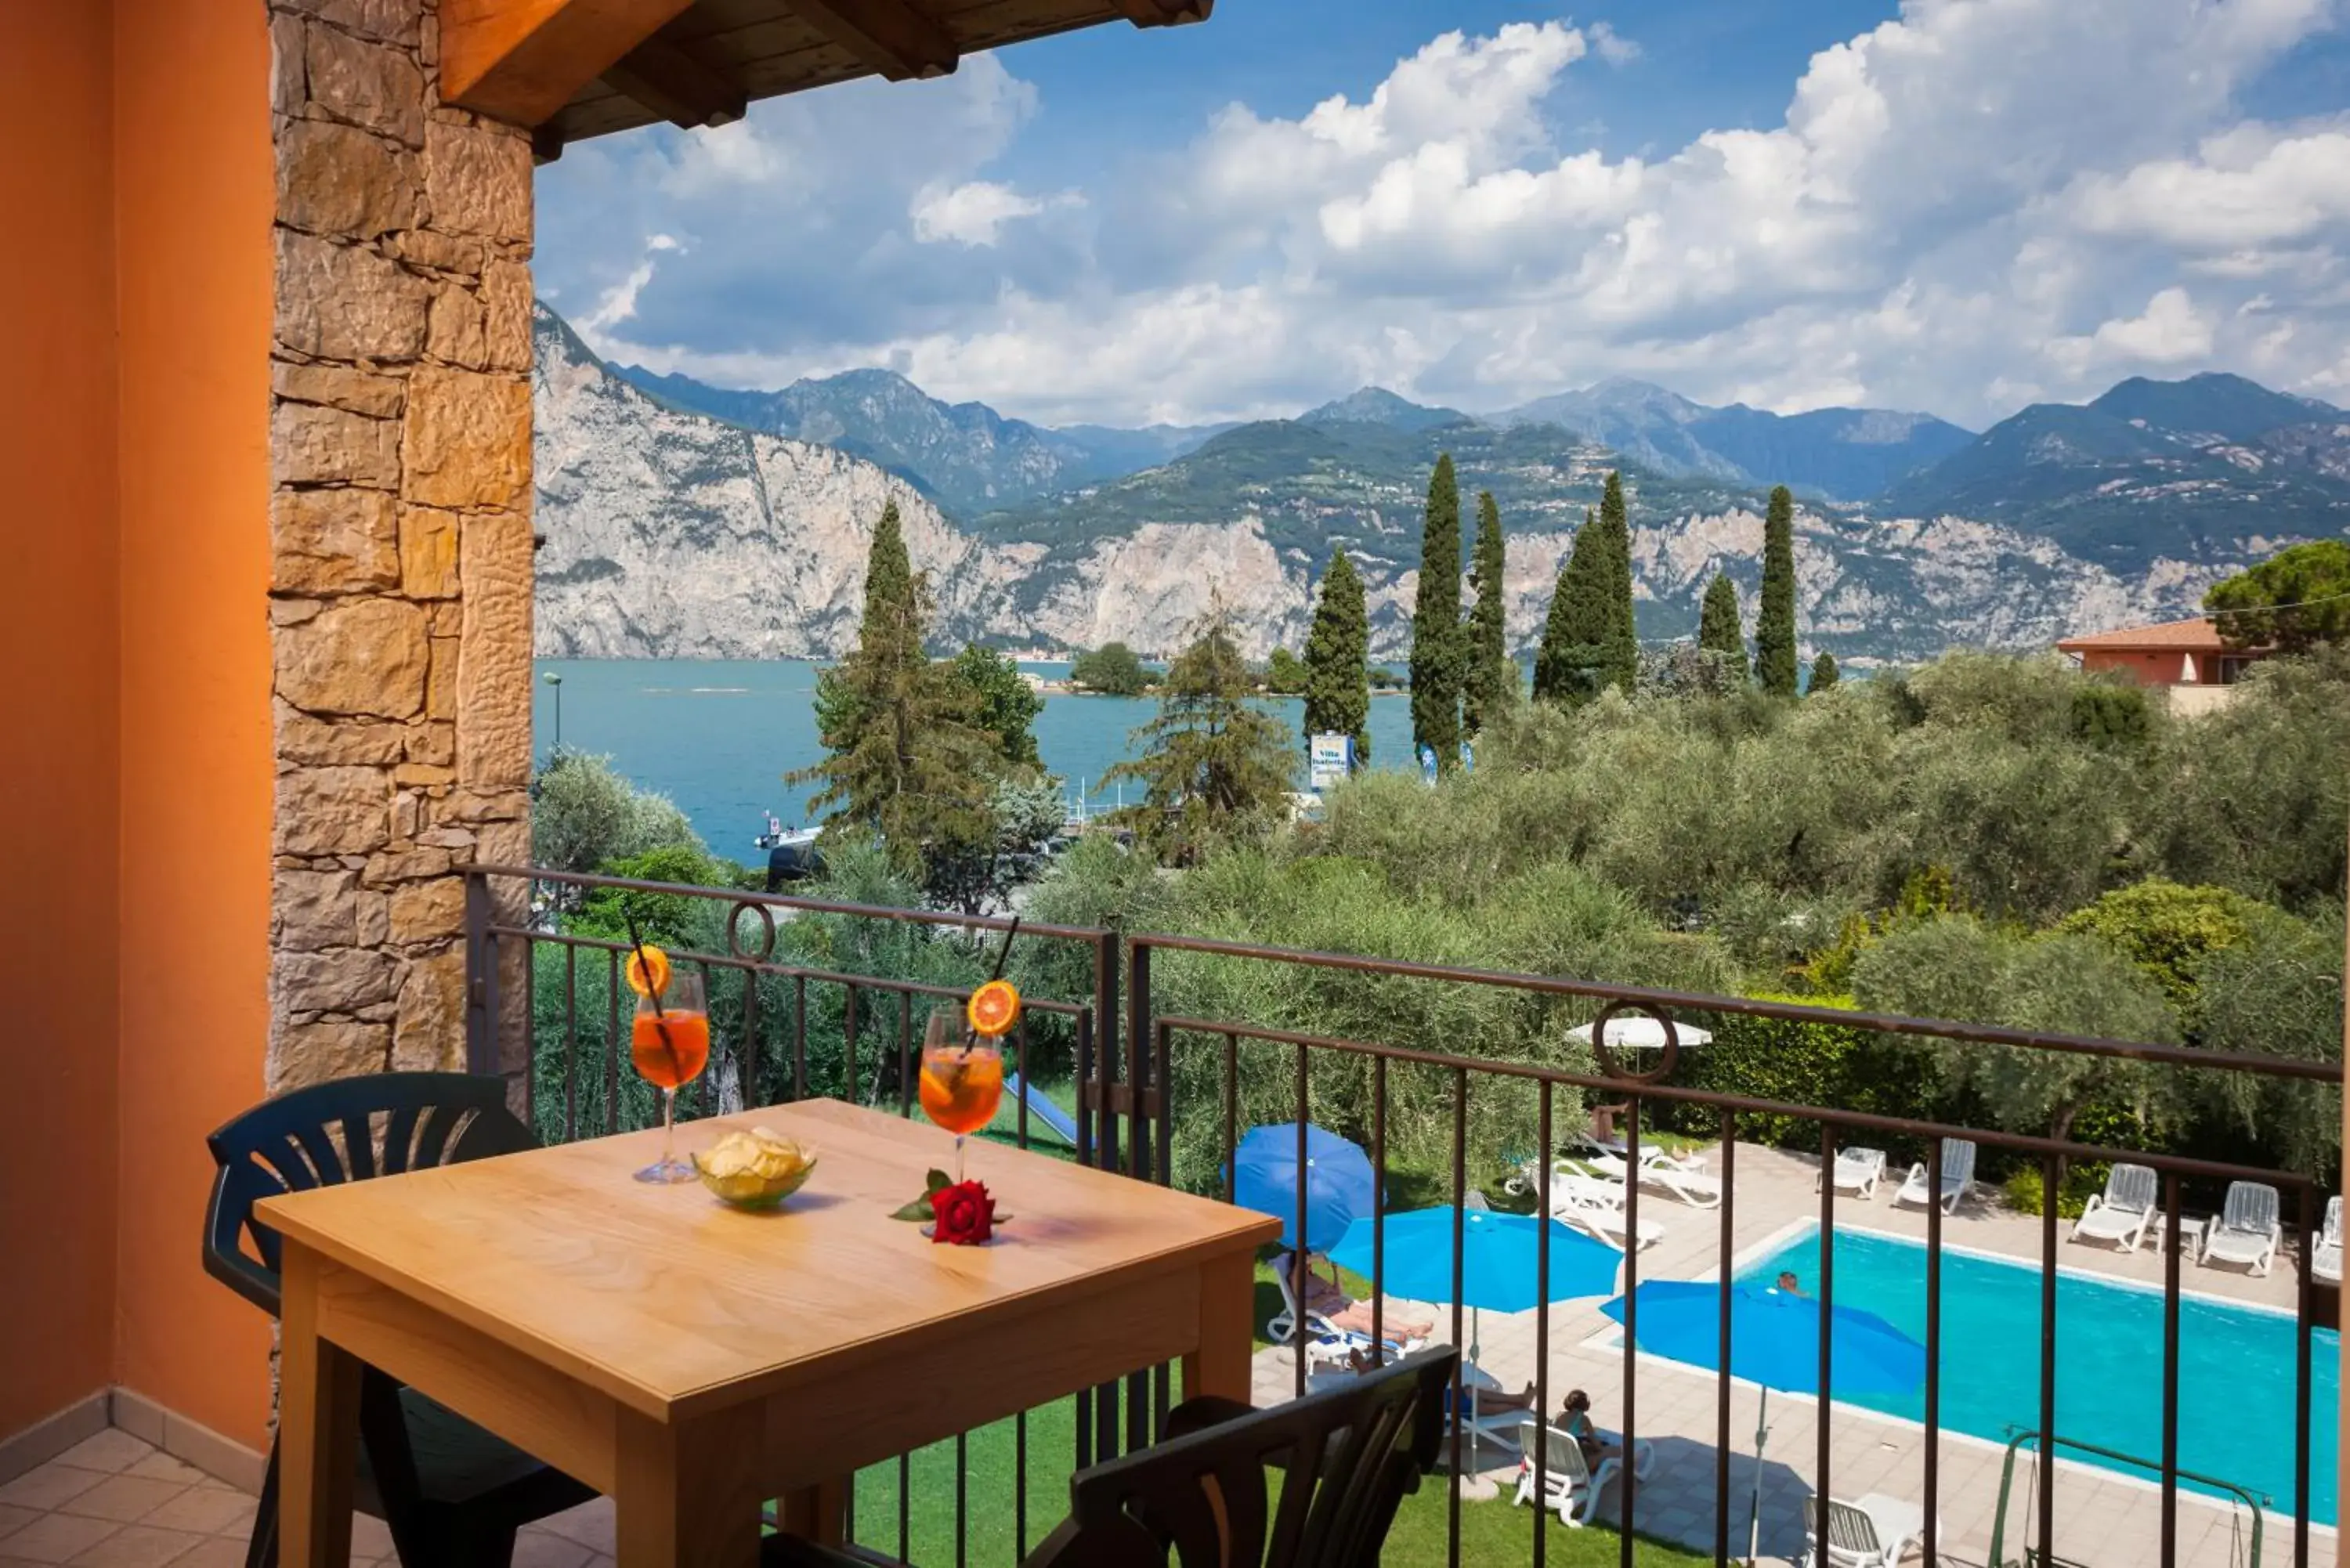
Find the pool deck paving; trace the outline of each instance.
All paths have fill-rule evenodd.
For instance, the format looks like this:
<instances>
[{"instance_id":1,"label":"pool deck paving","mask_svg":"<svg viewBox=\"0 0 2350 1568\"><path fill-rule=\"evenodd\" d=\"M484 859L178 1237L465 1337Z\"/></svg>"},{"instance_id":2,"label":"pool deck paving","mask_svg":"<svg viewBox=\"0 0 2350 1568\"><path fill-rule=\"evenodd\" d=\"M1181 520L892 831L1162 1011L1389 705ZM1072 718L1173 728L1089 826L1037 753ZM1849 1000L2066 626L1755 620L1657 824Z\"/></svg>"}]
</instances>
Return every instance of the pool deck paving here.
<instances>
[{"instance_id":1,"label":"pool deck paving","mask_svg":"<svg viewBox=\"0 0 2350 1568\"><path fill-rule=\"evenodd\" d=\"M1636 1488L1635 1523L1638 1532L1711 1553L1716 1525L1718 1380L1713 1374L1643 1355L1639 1359L1636 1431L1654 1447L1653 1469ZM2160 1562L2160 1496L2153 1485L2061 1459L2055 1467L2054 1552L2059 1560L2090 1568L2139 1568ZM1821 1215L1817 1158L1742 1143L1736 1151L1731 1208L1734 1268L1768 1254ZM1830 1428L1832 1492L1849 1501L1875 1491L1918 1504L1923 1498L1924 1431L1918 1425L1839 1403ZM1763 1465L1759 1563L1794 1563L1805 1548L1802 1507L1816 1475L1816 1404L1810 1399L1775 1393ZM1939 1562L1990 1566L2004 1447L1944 1428L1939 1444ZM1623 1425L1624 1363L1617 1325L1586 1298L1549 1307L1549 1397L1553 1410L1569 1387L1586 1389L1602 1426ZM1720 1276L1721 1212L1691 1207L1659 1187L1642 1187L1640 1219L1662 1223L1666 1234L1639 1256L1641 1279L1707 1280ZM2006 1209L1995 1193L1976 1192L1943 1220L1943 1243L2039 1264L2043 1221ZM2250 1521L2229 1504L2181 1490L2177 1506L2178 1563L2185 1568L2241 1568ZM2290 1231L2269 1277L2194 1262L2191 1241L2181 1257L2181 1291L2292 1312L2301 1286ZM1534 1378L1539 1313L1483 1314L1474 1326L1479 1365L1504 1388L1521 1389ZM1733 1384L1729 1423L1731 1558L1743 1559L1755 1474L1753 1451L1759 1390ZM2166 1265L2155 1231L2136 1254L2122 1254L2109 1244L2069 1241L2070 1220L2058 1221L2059 1265L2160 1288ZM1925 1241L1925 1210L1894 1202L1904 1171L1889 1169L1872 1199L1838 1194L1835 1222ZM1294 1397L1295 1366L1289 1349L1271 1346L1256 1353L1254 1397L1261 1406ZM1463 1508L1510 1508L1516 1488L1516 1452L1488 1447L1479 1470L1501 1487L1498 1500L1463 1501ZM2029 1466L2018 1464L2002 1557L2015 1564L2024 1557L2018 1530L2030 1518ZM2262 1565L2294 1563L2291 1514L2268 1520L2260 1553ZM2335 1532L2313 1528L2310 1563L2335 1562ZM1440 1342L1455 1342L1451 1307L1434 1308ZM1621 1484L1602 1501L1601 1519L1621 1520ZM2159 1376L2159 1345L2149 1347L2149 1376ZM1721 1171L1721 1149L1706 1149L1708 1170Z\"/></svg>"}]
</instances>

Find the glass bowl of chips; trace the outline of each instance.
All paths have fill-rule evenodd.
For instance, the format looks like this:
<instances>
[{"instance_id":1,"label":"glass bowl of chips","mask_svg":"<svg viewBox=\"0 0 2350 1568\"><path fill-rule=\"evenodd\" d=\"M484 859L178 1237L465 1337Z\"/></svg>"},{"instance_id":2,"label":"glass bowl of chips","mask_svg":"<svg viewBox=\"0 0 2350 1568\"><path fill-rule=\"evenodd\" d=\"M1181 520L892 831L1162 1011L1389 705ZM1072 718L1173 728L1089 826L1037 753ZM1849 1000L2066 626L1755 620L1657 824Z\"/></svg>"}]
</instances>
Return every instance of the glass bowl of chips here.
<instances>
[{"instance_id":1,"label":"glass bowl of chips","mask_svg":"<svg viewBox=\"0 0 2350 1568\"><path fill-rule=\"evenodd\" d=\"M738 1209L775 1209L804 1185L816 1166L816 1157L799 1144L763 1127L728 1133L709 1150L692 1156L694 1167L703 1185L720 1199Z\"/></svg>"}]
</instances>

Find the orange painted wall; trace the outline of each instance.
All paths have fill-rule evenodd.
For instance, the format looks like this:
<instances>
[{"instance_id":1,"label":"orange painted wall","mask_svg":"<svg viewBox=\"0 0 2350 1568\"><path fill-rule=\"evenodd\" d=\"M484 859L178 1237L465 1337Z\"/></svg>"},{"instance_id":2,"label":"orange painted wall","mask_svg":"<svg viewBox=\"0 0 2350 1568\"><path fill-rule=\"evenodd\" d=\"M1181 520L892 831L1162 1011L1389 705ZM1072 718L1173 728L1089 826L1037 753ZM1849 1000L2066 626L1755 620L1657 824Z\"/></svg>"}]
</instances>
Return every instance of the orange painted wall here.
<instances>
[{"instance_id":1,"label":"orange painted wall","mask_svg":"<svg viewBox=\"0 0 2350 1568\"><path fill-rule=\"evenodd\" d=\"M255 1L116 0L114 126L120 347L120 771L122 985L116 1381L231 1438L259 1447L268 1411L267 1319L202 1272L199 1248L211 1168L203 1136L264 1096L273 764L267 626L268 358L272 329L274 172L265 7Z\"/></svg>"},{"instance_id":2,"label":"orange painted wall","mask_svg":"<svg viewBox=\"0 0 2350 1568\"><path fill-rule=\"evenodd\" d=\"M0 1147L0 1436L8 1435L104 1387L109 1379L115 1233L117 613L109 22L104 5L0 5L0 210L16 238L0 248L0 295L8 320L0 336L0 485L5 488L6 613L0 616L0 665L9 682L0 730L0 835L9 879L0 927L14 975L0 1060L11 1106Z\"/></svg>"},{"instance_id":3,"label":"orange painted wall","mask_svg":"<svg viewBox=\"0 0 2350 1568\"><path fill-rule=\"evenodd\" d=\"M2137 682L2145 686L2166 686L2178 684L2188 657L2183 651L2151 652L2091 651L2083 655L2084 670L2090 673L2120 671Z\"/></svg>"}]
</instances>

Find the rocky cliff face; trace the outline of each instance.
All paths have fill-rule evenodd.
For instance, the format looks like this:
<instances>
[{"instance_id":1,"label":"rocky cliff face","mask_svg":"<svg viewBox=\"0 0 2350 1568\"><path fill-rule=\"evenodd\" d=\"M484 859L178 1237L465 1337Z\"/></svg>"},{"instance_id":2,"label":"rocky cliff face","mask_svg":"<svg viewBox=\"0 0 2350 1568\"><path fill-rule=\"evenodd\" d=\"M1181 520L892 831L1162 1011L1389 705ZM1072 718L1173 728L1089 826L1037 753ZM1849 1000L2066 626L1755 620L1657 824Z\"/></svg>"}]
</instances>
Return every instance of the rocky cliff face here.
<instances>
[{"instance_id":1,"label":"rocky cliff face","mask_svg":"<svg viewBox=\"0 0 2350 1568\"><path fill-rule=\"evenodd\" d=\"M897 501L914 565L930 573L938 602L936 639L1087 647L1118 639L1151 655L1172 652L1199 617L1219 599L1233 613L1251 653L1302 645L1327 548L1298 544L1295 515L1275 520L1243 504L1221 522L1118 519L1089 533L1061 519L1044 538L995 525L983 536L958 529L903 479L833 449L758 433L659 403L600 364L550 313L536 317L537 608L537 650L547 657L834 657L854 638L870 527L888 501ZM2045 538L1965 519L1873 521L1848 511L1799 514L1800 614L1807 643L1854 665L1929 657L1946 646L2043 647L2066 632L2181 614L2228 564L2165 562L2130 577L2071 556ZM1687 636L1707 581L1725 568L1740 584L1751 622L1762 519L1747 505L1692 503L1635 527L1634 564L1644 637ZM1388 504L1332 517L1366 576L1374 658L1398 663L1407 655L1418 545L1416 508ZM1573 531L1549 525L1563 507L1510 536L1508 586L1513 638L1528 647L1536 639Z\"/></svg>"}]
</instances>

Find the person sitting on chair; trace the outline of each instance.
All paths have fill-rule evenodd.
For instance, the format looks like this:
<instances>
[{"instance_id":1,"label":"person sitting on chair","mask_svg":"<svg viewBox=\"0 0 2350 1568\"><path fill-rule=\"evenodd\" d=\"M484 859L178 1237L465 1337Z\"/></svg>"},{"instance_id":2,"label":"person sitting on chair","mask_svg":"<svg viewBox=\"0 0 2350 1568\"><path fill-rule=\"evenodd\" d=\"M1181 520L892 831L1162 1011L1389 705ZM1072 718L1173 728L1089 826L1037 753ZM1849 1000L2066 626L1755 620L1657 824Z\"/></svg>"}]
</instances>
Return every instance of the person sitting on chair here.
<instances>
[{"instance_id":1,"label":"person sitting on chair","mask_svg":"<svg viewBox=\"0 0 2350 1568\"><path fill-rule=\"evenodd\" d=\"M1578 1388L1570 1391L1566 1396L1557 1425L1561 1430L1576 1441L1583 1453L1586 1468L1595 1467L1604 1459L1623 1456L1621 1441L1611 1442L1596 1426L1590 1415L1591 1402L1586 1392Z\"/></svg>"}]
</instances>

